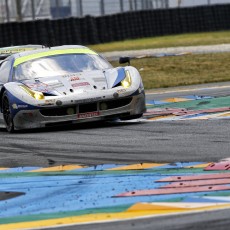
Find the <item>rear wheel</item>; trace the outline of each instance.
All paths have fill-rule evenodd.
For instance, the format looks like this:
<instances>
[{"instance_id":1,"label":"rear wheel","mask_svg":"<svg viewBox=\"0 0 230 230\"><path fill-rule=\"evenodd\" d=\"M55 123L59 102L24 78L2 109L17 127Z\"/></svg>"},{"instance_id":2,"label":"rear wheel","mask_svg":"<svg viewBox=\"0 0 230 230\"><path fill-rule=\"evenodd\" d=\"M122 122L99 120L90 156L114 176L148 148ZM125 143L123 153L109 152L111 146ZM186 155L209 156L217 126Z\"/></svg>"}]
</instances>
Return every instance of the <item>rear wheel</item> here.
<instances>
[{"instance_id":1,"label":"rear wheel","mask_svg":"<svg viewBox=\"0 0 230 230\"><path fill-rule=\"evenodd\" d=\"M11 133L14 132L14 125L12 115L11 113L9 100L7 95L6 90L3 95L2 102L2 106L3 116L5 124L7 131Z\"/></svg>"}]
</instances>

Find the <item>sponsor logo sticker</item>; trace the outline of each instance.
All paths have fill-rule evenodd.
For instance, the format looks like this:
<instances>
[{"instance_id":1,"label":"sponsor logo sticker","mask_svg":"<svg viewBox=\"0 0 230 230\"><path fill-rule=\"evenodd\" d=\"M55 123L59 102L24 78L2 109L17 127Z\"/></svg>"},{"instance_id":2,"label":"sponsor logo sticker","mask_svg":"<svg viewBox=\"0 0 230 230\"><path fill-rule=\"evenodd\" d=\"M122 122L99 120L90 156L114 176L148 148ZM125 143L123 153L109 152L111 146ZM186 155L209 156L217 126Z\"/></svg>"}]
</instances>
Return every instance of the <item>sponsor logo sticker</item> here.
<instances>
[{"instance_id":1,"label":"sponsor logo sticker","mask_svg":"<svg viewBox=\"0 0 230 230\"><path fill-rule=\"evenodd\" d=\"M89 118L98 116L101 114L97 111L94 112L80 113L76 116L79 118Z\"/></svg>"},{"instance_id":2,"label":"sponsor logo sticker","mask_svg":"<svg viewBox=\"0 0 230 230\"><path fill-rule=\"evenodd\" d=\"M53 99L48 99L50 100L45 100L45 104L54 104L55 102L55 100Z\"/></svg>"},{"instance_id":3,"label":"sponsor logo sticker","mask_svg":"<svg viewBox=\"0 0 230 230\"><path fill-rule=\"evenodd\" d=\"M46 93L50 92L50 89L48 85L44 83L40 82L38 83L30 83L26 84L27 86L33 90L43 92L48 92Z\"/></svg>"},{"instance_id":4,"label":"sponsor logo sticker","mask_svg":"<svg viewBox=\"0 0 230 230\"><path fill-rule=\"evenodd\" d=\"M27 108L28 108L28 105L18 105L14 103L13 105L12 103L12 108L14 109Z\"/></svg>"},{"instance_id":5,"label":"sponsor logo sticker","mask_svg":"<svg viewBox=\"0 0 230 230\"><path fill-rule=\"evenodd\" d=\"M71 76L70 81L75 81L80 80L80 78L76 76L72 77Z\"/></svg>"},{"instance_id":6,"label":"sponsor logo sticker","mask_svg":"<svg viewBox=\"0 0 230 230\"><path fill-rule=\"evenodd\" d=\"M120 89L116 91L118 92L116 93L121 94L126 92L126 89Z\"/></svg>"},{"instance_id":7,"label":"sponsor logo sticker","mask_svg":"<svg viewBox=\"0 0 230 230\"><path fill-rule=\"evenodd\" d=\"M12 108L14 109L18 109L18 108L17 104L13 103L15 104L12 104Z\"/></svg>"},{"instance_id":8,"label":"sponsor logo sticker","mask_svg":"<svg viewBox=\"0 0 230 230\"><path fill-rule=\"evenodd\" d=\"M89 82L79 82L81 83L76 83L72 84L72 87L75 88L80 87L89 86L90 85Z\"/></svg>"},{"instance_id":9,"label":"sponsor logo sticker","mask_svg":"<svg viewBox=\"0 0 230 230\"><path fill-rule=\"evenodd\" d=\"M49 80L51 81L46 81L43 83L53 88L57 88L65 86L63 84L63 83L58 80Z\"/></svg>"},{"instance_id":10,"label":"sponsor logo sticker","mask_svg":"<svg viewBox=\"0 0 230 230\"><path fill-rule=\"evenodd\" d=\"M81 76L81 73L74 73L70 74L63 75L60 77L66 78L77 77L81 78L78 76Z\"/></svg>"},{"instance_id":11,"label":"sponsor logo sticker","mask_svg":"<svg viewBox=\"0 0 230 230\"><path fill-rule=\"evenodd\" d=\"M105 78L101 77L97 77L99 78L94 78L92 79L96 82L105 82Z\"/></svg>"}]
</instances>

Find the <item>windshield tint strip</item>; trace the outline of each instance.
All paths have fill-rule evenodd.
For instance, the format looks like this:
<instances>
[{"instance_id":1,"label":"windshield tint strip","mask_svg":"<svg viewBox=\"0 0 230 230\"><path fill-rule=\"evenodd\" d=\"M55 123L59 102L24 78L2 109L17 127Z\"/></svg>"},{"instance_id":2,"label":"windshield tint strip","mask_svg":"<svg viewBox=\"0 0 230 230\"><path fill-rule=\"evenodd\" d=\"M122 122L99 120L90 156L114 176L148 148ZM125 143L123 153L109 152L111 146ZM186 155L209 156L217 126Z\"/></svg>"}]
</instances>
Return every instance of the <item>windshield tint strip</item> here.
<instances>
[{"instance_id":1,"label":"windshield tint strip","mask_svg":"<svg viewBox=\"0 0 230 230\"><path fill-rule=\"evenodd\" d=\"M56 50L50 50L45 52L41 52L25 56L17 58L14 63L14 67L18 66L18 65L27 61L44 57L49 56L65 54L93 54L98 55L97 53L89 49L85 48L81 49L74 49Z\"/></svg>"}]
</instances>

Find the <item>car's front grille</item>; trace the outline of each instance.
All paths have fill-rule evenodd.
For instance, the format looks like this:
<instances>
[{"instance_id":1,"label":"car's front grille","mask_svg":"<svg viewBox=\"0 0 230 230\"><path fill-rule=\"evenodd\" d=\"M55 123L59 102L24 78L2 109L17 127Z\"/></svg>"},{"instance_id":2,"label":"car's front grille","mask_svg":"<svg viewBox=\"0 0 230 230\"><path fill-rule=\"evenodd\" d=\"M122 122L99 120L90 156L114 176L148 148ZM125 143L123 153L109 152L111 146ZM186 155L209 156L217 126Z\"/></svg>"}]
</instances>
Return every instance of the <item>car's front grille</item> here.
<instances>
[{"instance_id":1,"label":"car's front grille","mask_svg":"<svg viewBox=\"0 0 230 230\"><path fill-rule=\"evenodd\" d=\"M63 116L75 114L77 113L76 108L76 106L71 106L69 107L64 107L48 108L40 109L40 113L44 116Z\"/></svg>"},{"instance_id":2,"label":"car's front grille","mask_svg":"<svg viewBox=\"0 0 230 230\"><path fill-rule=\"evenodd\" d=\"M97 107L97 103L91 103L87 104L80 104L79 107L79 113L93 112L98 110Z\"/></svg>"},{"instance_id":3,"label":"car's front grille","mask_svg":"<svg viewBox=\"0 0 230 230\"><path fill-rule=\"evenodd\" d=\"M40 109L40 113L44 116L64 116L71 115L79 113L83 113L92 112L109 110L114 109L125 106L131 103L132 99L132 97L127 98L117 99L116 99L98 102L92 103L75 105L75 106L64 107L46 108Z\"/></svg>"}]
</instances>

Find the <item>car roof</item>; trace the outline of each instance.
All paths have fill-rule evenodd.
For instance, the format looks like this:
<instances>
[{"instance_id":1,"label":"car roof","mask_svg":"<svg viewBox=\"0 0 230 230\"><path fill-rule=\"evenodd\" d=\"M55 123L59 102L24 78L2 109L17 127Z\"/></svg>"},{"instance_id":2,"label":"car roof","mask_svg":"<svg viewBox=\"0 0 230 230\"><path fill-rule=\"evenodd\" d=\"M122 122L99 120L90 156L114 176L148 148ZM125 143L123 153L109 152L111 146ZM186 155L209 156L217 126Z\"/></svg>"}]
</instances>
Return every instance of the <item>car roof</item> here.
<instances>
[{"instance_id":1,"label":"car roof","mask_svg":"<svg viewBox=\"0 0 230 230\"><path fill-rule=\"evenodd\" d=\"M34 50L32 51L21 52L10 56L14 59L14 67L18 66L18 65L28 61L40 58L51 56L61 55L68 54L91 54L98 55L97 53L87 47L78 45L66 45L62 46L59 46L46 48Z\"/></svg>"},{"instance_id":2,"label":"car roof","mask_svg":"<svg viewBox=\"0 0 230 230\"><path fill-rule=\"evenodd\" d=\"M61 46L48 47L40 49L39 49L28 51L17 53L13 55L16 58L26 56L32 54L34 54L42 52L46 52L52 50L57 50L74 49L89 49L89 48L84 46L78 45L65 45Z\"/></svg>"},{"instance_id":3,"label":"car roof","mask_svg":"<svg viewBox=\"0 0 230 230\"><path fill-rule=\"evenodd\" d=\"M43 48L46 46L41 45L27 44L29 45L24 45L14 46L4 47L0 48L0 60L4 60L5 59L13 54L15 54L21 52L30 51Z\"/></svg>"}]
</instances>

